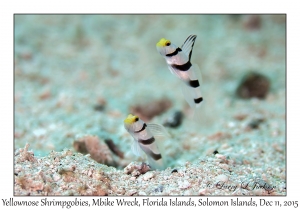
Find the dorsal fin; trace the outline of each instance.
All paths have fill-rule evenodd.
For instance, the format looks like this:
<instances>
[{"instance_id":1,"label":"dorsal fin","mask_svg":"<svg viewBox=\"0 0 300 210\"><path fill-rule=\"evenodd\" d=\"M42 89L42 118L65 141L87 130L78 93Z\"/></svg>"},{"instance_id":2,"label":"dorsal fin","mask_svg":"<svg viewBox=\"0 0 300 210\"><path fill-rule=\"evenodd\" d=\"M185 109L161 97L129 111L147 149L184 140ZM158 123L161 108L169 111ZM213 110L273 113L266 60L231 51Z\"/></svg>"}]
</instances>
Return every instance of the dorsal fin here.
<instances>
[{"instance_id":1,"label":"dorsal fin","mask_svg":"<svg viewBox=\"0 0 300 210\"><path fill-rule=\"evenodd\" d=\"M192 52L194 44L195 41L197 36L195 35L189 35L183 44L181 48L184 53L189 57L189 61L191 58Z\"/></svg>"}]
</instances>

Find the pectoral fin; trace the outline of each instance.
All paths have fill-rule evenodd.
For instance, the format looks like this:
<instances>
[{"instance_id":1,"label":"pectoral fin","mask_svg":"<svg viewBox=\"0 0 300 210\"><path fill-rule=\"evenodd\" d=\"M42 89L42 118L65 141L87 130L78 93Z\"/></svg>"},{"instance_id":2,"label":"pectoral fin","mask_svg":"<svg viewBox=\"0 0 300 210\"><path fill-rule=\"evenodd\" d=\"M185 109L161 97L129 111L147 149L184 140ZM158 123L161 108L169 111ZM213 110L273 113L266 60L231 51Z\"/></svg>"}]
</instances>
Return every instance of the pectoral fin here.
<instances>
[{"instance_id":1,"label":"pectoral fin","mask_svg":"<svg viewBox=\"0 0 300 210\"><path fill-rule=\"evenodd\" d=\"M134 154L134 155L138 156L142 156L143 152L142 154L142 150L139 145L137 141L136 142L135 138L131 146L131 149Z\"/></svg>"},{"instance_id":2,"label":"pectoral fin","mask_svg":"<svg viewBox=\"0 0 300 210\"><path fill-rule=\"evenodd\" d=\"M156 137L159 136L157 137L161 136L166 137L170 137L170 135L166 129L161 125L157 124L154 124L148 123L147 126L150 130L152 134Z\"/></svg>"}]
</instances>

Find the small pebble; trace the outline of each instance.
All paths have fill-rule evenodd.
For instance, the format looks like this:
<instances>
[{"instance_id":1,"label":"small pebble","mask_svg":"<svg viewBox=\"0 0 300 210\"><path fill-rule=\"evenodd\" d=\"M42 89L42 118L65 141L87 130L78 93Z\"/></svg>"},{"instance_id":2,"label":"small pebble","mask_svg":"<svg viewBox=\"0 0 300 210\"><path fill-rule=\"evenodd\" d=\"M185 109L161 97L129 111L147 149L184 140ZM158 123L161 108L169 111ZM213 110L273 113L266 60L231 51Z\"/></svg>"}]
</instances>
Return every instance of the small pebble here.
<instances>
[{"instance_id":1,"label":"small pebble","mask_svg":"<svg viewBox=\"0 0 300 210\"><path fill-rule=\"evenodd\" d=\"M265 76L255 72L250 72L243 78L236 91L237 96L241 98L246 99L252 98L254 97L262 99L265 98L269 91L270 84L269 79Z\"/></svg>"},{"instance_id":2,"label":"small pebble","mask_svg":"<svg viewBox=\"0 0 300 210\"><path fill-rule=\"evenodd\" d=\"M54 175L53 173L53 180L56 182L61 179L61 176L59 174L55 173Z\"/></svg>"},{"instance_id":3,"label":"small pebble","mask_svg":"<svg viewBox=\"0 0 300 210\"><path fill-rule=\"evenodd\" d=\"M151 169L150 168L146 163L143 162L140 166L138 163L134 162L133 162L131 163L127 166L124 169L124 173L129 174L131 174L133 176L139 176L140 174L144 174Z\"/></svg>"},{"instance_id":4,"label":"small pebble","mask_svg":"<svg viewBox=\"0 0 300 210\"><path fill-rule=\"evenodd\" d=\"M172 106L172 102L168 99L166 98L161 98L163 99L156 100L143 104L133 106L130 108L130 112L138 116L143 120L147 122L148 121L149 121L154 117L161 114L166 111Z\"/></svg>"},{"instance_id":5,"label":"small pebble","mask_svg":"<svg viewBox=\"0 0 300 210\"><path fill-rule=\"evenodd\" d=\"M198 195L206 195L208 191L207 190L206 188L202 188L204 189L200 189L198 193L200 194Z\"/></svg>"},{"instance_id":6,"label":"small pebble","mask_svg":"<svg viewBox=\"0 0 300 210\"><path fill-rule=\"evenodd\" d=\"M39 95L39 97L42 101L43 100L47 99L51 97L51 91L48 90Z\"/></svg>"},{"instance_id":7,"label":"small pebble","mask_svg":"<svg viewBox=\"0 0 300 210\"><path fill-rule=\"evenodd\" d=\"M137 191L133 189L133 190L126 191L128 192L124 195L128 195L131 196L137 193Z\"/></svg>"},{"instance_id":8,"label":"small pebble","mask_svg":"<svg viewBox=\"0 0 300 210\"><path fill-rule=\"evenodd\" d=\"M59 167L58 169L58 173L62 175L63 174L67 172L71 172L75 171L76 167L75 165L72 165L70 166Z\"/></svg>"},{"instance_id":9,"label":"small pebble","mask_svg":"<svg viewBox=\"0 0 300 210\"><path fill-rule=\"evenodd\" d=\"M99 111L100 112L104 110L106 106L106 100L102 98L99 98L98 101L98 103L93 107L95 111Z\"/></svg>"},{"instance_id":10,"label":"small pebble","mask_svg":"<svg viewBox=\"0 0 300 210\"><path fill-rule=\"evenodd\" d=\"M131 181L135 181L136 179L135 175L134 177L131 177L130 179Z\"/></svg>"},{"instance_id":11,"label":"small pebble","mask_svg":"<svg viewBox=\"0 0 300 210\"><path fill-rule=\"evenodd\" d=\"M160 192L160 193L163 192L163 186L161 185L159 186L153 191L157 193Z\"/></svg>"},{"instance_id":12,"label":"small pebble","mask_svg":"<svg viewBox=\"0 0 300 210\"><path fill-rule=\"evenodd\" d=\"M201 177L198 179L198 184L200 185L203 180Z\"/></svg>"},{"instance_id":13,"label":"small pebble","mask_svg":"<svg viewBox=\"0 0 300 210\"><path fill-rule=\"evenodd\" d=\"M142 196L146 196L148 194L144 193L146 192L140 191L138 194Z\"/></svg>"},{"instance_id":14,"label":"small pebble","mask_svg":"<svg viewBox=\"0 0 300 210\"><path fill-rule=\"evenodd\" d=\"M219 175L216 177L216 179L217 181L226 182L228 181L228 176L227 176L223 174Z\"/></svg>"},{"instance_id":15,"label":"small pebble","mask_svg":"<svg viewBox=\"0 0 300 210\"><path fill-rule=\"evenodd\" d=\"M89 170L87 175L90 177L92 177L93 172L92 168L91 170Z\"/></svg>"},{"instance_id":16,"label":"small pebble","mask_svg":"<svg viewBox=\"0 0 300 210\"><path fill-rule=\"evenodd\" d=\"M185 190L183 194L184 196L188 196L195 195L193 191L194 190Z\"/></svg>"},{"instance_id":17,"label":"small pebble","mask_svg":"<svg viewBox=\"0 0 300 210\"><path fill-rule=\"evenodd\" d=\"M180 111L175 111L166 121L163 125L167 127L175 128L181 125L183 117L183 113Z\"/></svg>"},{"instance_id":18,"label":"small pebble","mask_svg":"<svg viewBox=\"0 0 300 210\"><path fill-rule=\"evenodd\" d=\"M143 162L142 163L139 168L140 173L143 174L144 174L150 170L150 166L147 164Z\"/></svg>"},{"instance_id":19,"label":"small pebble","mask_svg":"<svg viewBox=\"0 0 300 210\"><path fill-rule=\"evenodd\" d=\"M215 157L219 159L226 160L226 156L221 154L215 154Z\"/></svg>"},{"instance_id":20,"label":"small pebble","mask_svg":"<svg viewBox=\"0 0 300 210\"><path fill-rule=\"evenodd\" d=\"M143 180L147 181L148 180L154 177L154 173L152 172L148 172L143 176Z\"/></svg>"},{"instance_id":21,"label":"small pebble","mask_svg":"<svg viewBox=\"0 0 300 210\"><path fill-rule=\"evenodd\" d=\"M235 114L234 119L235 119L239 121L241 121L247 118L248 114L242 113L240 113L236 115Z\"/></svg>"},{"instance_id":22,"label":"small pebble","mask_svg":"<svg viewBox=\"0 0 300 210\"><path fill-rule=\"evenodd\" d=\"M261 179L259 179L255 181L257 185L258 183L259 187L269 192L273 190L273 187L265 181Z\"/></svg>"},{"instance_id":23,"label":"small pebble","mask_svg":"<svg viewBox=\"0 0 300 210\"><path fill-rule=\"evenodd\" d=\"M245 16L246 18L244 22L244 27L249 30L257 30L261 28L261 17L258 15L248 15L250 16Z\"/></svg>"},{"instance_id":24,"label":"small pebble","mask_svg":"<svg viewBox=\"0 0 300 210\"><path fill-rule=\"evenodd\" d=\"M254 195L259 196L264 195L264 193L265 191L261 188L257 189L253 189L252 191Z\"/></svg>"},{"instance_id":25,"label":"small pebble","mask_svg":"<svg viewBox=\"0 0 300 210\"><path fill-rule=\"evenodd\" d=\"M228 122L227 126L230 128L232 128L236 127L236 123L234 122Z\"/></svg>"},{"instance_id":26,"label":"small pebble","mask_svg":"<svg viewBox=\"0 0 300 210\"><path fill-rule=\"evenodd\" d=\"M219 153L216 149L213 153L215 155Z\"/></svg>"},{"instance_id":27,"label":"small pebble","mask_svg":"<svg viewBox=\"0 0 300 210\"><path fill-rule=\"evenodd\" d=\"M265 119L255 119L251 121L248 125L250 128L254 129L258 129L260 124L265 121L263 120Z\"/></svg>"},{"instance_id":28,"label":"small pebble","mask_svg":"<svg viewBox=\"0 0 300 210\"><path fill-rule=\"evenodd\" d=\"M77 152L79 152L83 154L87 154L88 152L85 145L85 142L81 140L82 141L75 141L73 142L73 146Z\"/></svg>"},{"instance_id":29,"label":"small pebble","mask_svg":"<svg viewBox=\"0 0 300 210\"><path fill-rule=\"evenodd\" d=\"M100 111L100 112L104 110L105 106L102 104L98 104L93 107L95 111Z\"/></svg>"},{"instance_id":30,"label":"small pebble","mask_svg":"<svg viewBox=\"0 0 300 210\"><path fill-rule=\"evenodd\" d=\"M179 171L177 169L173 169L171 172L171 173L175 173Z\"/></svg>"},{"instance_id":31,"label":"small pebble","mask_svg":"<svg viewBox=\"0 0 300 210\"><path fill-rule=\"evenodd\" d=\"M219 167L225 170L229 170L229 166L226 164L222 164L218 165L221 166Z\"/></svg>"},{"instance_id":32,"label":"small pebble","mask_svg":"<svg viewBox=\"0 0 300 210\"><path fill-rule=\"evenodd\" d=\"M281 183L279 186L280 191L285 191L286 189L286 184L285 183Z\"/></svg>"},{"instance_id":33,"label":"small pebble","mask_svg":"<svg viewBox=\"0 0 300 210\"><path fill-rule=\"evenodd\" d=\"M178 181L178 185L180 189L186 189L190 187L192 185L186 180L182 181Z\"/></svg>"}]
</instances>

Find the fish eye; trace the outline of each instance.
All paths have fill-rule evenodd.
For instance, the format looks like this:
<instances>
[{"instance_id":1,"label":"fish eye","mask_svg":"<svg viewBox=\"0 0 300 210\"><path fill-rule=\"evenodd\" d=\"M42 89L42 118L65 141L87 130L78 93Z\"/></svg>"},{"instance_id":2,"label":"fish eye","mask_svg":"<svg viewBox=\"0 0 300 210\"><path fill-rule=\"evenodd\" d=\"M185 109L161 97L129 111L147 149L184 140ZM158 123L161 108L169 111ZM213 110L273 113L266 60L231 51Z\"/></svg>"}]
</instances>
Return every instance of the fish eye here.
<instances>
[{"instance_id":1,"label":"fish eye","mask_svg":"<svg viewBox=\"0 0 300 210\"><path fill-rule=\"evenodd\" d=\"M169 46L171 43L170 42L166 42L166 46Z\"/></svg>"},{"instance_id":2,"label":"fish eye","mask_svg":"<svg viewBox=\"0 0 300 210\"><path fill-rule=\"evenodd\" d=\"M137 116L135 120L137 122L139 119Z\"/></svg>"}]
</instances>

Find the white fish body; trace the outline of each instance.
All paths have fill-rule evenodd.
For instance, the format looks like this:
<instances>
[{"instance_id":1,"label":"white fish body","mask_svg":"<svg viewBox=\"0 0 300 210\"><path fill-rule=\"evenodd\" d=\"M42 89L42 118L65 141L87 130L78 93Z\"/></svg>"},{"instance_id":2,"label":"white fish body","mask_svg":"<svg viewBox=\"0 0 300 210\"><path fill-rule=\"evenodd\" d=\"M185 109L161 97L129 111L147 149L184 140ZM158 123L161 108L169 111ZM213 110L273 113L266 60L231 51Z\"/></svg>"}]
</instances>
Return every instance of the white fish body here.
<instances>
[{"instance_id":1,"label":"white fish body","mask_svg":"<svg viewBox=\"0 0 300 210\"><path fill-rule=\"evenodd\" d=\"M198 110L202 103L203 99L200 88L200 82L201 80L200 71L197 65L190 62L193 48L196 37L196 35L190 35L186 39L181 48L178 47L169 40L162 38L156 45L158 51L165 59L167 63L168 67L172 74L173 74L183 82L184 84L182 88L185 98L192 109ZM198 114L195 114L195 118L199 118Z\"/></svg>"},{"instance_id":2,"label":"white fish body","mask_svg":"<svg viewBox=\"0 0 300 210\"><path fill-rule=\"evenodd\" d=\"M160 136L162 135L167 136L167 133L161 125L153 124L147 124L136 116L130 114L124 121L125 128L131 135L134 139L134 142L132 146L132 150L135 155L141 156L143 151L147 156L148 161L151 167L155 169L164 169L164 163L163 156L160 151L157 140L154 135Z\"/></svg>"}]
</instances>

